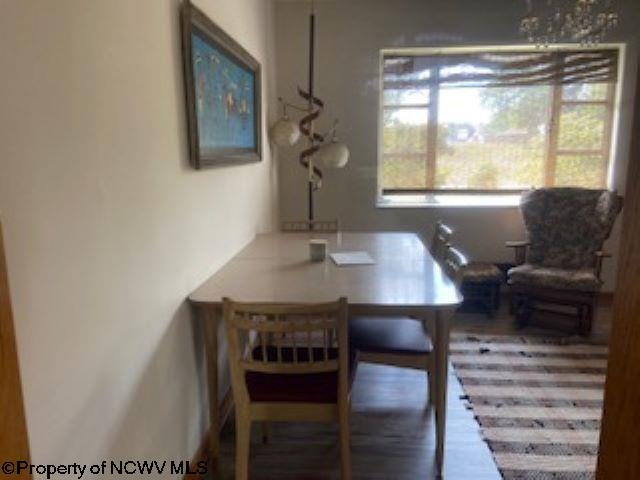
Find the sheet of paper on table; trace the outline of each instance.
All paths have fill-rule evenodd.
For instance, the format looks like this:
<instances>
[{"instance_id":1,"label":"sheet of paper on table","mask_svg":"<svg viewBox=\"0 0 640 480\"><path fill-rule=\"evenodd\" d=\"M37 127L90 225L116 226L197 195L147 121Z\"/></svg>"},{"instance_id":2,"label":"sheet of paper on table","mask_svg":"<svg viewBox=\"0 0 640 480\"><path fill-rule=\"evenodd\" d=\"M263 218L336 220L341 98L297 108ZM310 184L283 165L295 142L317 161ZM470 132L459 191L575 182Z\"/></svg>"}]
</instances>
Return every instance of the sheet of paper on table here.
<instances>
[{"instance_id":1,"label":"sheet of paper on table","mask_svg":"<svg viewBox=\"0 0 640 480\"><path fill-rule=\"evenodd\" d=\"M336 265L340 266L357 265L370 265L375 264L374 259L370 256L368 252L364 251L353 251L351 252L341 252L331 253L330 256Z\"/></svg>"}]
</instances>

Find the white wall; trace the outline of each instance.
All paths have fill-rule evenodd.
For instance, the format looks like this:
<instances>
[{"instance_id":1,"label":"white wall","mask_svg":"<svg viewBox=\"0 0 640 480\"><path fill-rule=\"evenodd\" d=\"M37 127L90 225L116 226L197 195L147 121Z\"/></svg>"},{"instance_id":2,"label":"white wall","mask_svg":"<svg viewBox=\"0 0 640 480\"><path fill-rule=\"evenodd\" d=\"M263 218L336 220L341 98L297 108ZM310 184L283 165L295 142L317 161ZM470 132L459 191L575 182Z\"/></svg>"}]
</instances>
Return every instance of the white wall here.
<instances>
[{"instance_id":1,"label":"white wall","mask_svg":"<svg viewBox=\"0 0 640 480\"><path fill-rule=\"evenodd\" d=\"M276 170L267 141L262 163L194 172L188 165L186 126L179 29L179 0L1 0L0 9L0 208L5 229L8 259L32 456L35 463L95 462L104 459L156 458L190 459L198 447L207 422L201 339L185 297L259 232L270 229L276 215ZM265 0L197 0L197 4L263 64L265 115L273 112L266 100L274 97L273 5Z\"/></svg>"},{"instance_id":2,"label":"white wall","mask_svg":"<svg viewBox=\"0 0 640 480\"><path fill-rule=\"evenodd\" d=\"M476 0L328 0L316 2L317 20L317 94L327 103L323 117L327 127L335 117L340 119L340 134L351 150L351 160L346 170L326 173L327 179L318 195L317 217L339 217L346 229L431 231L435 219L442 218L456 228L456 242L475 259L512 260L511 253L503 247L505 240L523 238L524 232L518 208L446 208L380 209L375 206L376 197L379 49L395 47L512 44L523 43L516 30L523 12L525 1L503 0L480 1ZM306 85L307 40L309 7L306 2L278 1L276 9L276 21L278 60L278 95L295 99L297 85ZM623 11L623 24L612 40L630 42L624 90L621 105L621 126L615 165L614 187L623 190L630 138L631 100L633 96L639 37L637 27L640 17L637 0L618 1ZM282 151L280 158L280 206L282 218L302 218L306 216L305 171L297 165L296 151ZM605 289L612 289L613 267L609 263L604 271L608 281ZM610 242L610 249L617 247L617 233Z\"/></svg>"}]
</instances>

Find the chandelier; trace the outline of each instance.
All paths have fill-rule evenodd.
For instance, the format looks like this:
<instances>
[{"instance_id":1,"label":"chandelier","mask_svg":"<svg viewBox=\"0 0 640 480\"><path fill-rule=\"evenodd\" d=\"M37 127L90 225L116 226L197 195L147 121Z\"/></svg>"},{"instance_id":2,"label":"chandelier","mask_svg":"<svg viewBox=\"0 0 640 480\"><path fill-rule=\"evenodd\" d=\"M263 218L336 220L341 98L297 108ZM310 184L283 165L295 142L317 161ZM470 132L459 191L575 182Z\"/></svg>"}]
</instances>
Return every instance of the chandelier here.
<instances>
[{"instance_id":1,"label":"chandelier","mask_svg":"<svg viewBox=\"0 0 640 480\"><path fill-rule=\"evenodd\" d=\"M311 11L309 19L309 61L308 84L306 89L298 88L298 94L303 101L303 106L299 106L286 101L282 98L278 99L283 109L282 117L272 126L270 134L273 141L278 147L293 147L301 137L305 137L307 145L299 155L299 163L307 171L308 209L308 219L310 223L314 220L314 194L322 187L323 173L320 167L322 165L327 168L336 169L342 168L347 164L350 153L346 145L338 141L337 134L338 121L334 120L332 128L327 133L321 133L317 127L317 121L322 115L324 108L324 102L316 96L314 91L315 53L315 29L316 21L314 0L311 0ZM287 108L301 112L302 116L297 122L290 119L287 113Z\"/></svg>"},{"instance_id":2,"label":"chandelier","mask_svg":"<svg viewBox=\"0 0 640 480\"><path fill-rule=\"evenodd\" d=\"M528 41L539 46L543 46L564 41L579 43L584 46L596 45L603 41L606 35L618 26L620 14L614 9L613 0L545 0L541 1L547 5L539 7L534 6L534 0L527 0L527 12L520 22L520 33L528 39Z\"/></svg>"}]
</instances>

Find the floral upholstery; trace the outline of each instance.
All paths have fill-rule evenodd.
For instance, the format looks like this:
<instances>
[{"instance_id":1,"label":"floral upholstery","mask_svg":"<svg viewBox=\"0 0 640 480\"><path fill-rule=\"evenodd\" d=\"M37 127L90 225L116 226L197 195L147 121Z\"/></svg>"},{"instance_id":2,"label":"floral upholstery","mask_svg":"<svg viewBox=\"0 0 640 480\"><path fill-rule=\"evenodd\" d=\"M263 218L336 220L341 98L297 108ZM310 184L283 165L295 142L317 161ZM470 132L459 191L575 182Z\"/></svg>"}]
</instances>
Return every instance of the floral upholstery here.
<instances>
[{"instance_id":1,"label":"floral upholstery","mask_svg":"<svg viewBox=\"0 0 640 480\"><path fill-rule=\"evenodd\" d=\"M593 190L577 188L554 188L534 190L523 194L521 208L531 244L527 262L534 265L564 269L593 269L596 262L595 254L601 247L610 234L615 220L622 207L622 200L615 192L604 190Z\"/></svg>"},{"instance_id":2,"label":"floral upholstery","mask_svg":"<svg viewBox=\"0 0 640 480\"><path fill-rule=\"evenodd\" d=\"M474 283L485 283L489 282L496 283L501 283L505 280L502 272L495 264L484 262L470 262L464 270L463 282Z\"/></svg>"},{"instance_id":3,"label":"floral upholstery","mask_svg":"<svg viewBox=\"0 0 640 480\"><path fill-rule=\"evenodd\" d=\"M516 285L520 284L545 288L550 288L564 290L595 292L599 290L601 286L601 282L596 276L593 269L563 269L525 264L509 270L509 275L510 283Z\"/></svg>"}]
</instances>

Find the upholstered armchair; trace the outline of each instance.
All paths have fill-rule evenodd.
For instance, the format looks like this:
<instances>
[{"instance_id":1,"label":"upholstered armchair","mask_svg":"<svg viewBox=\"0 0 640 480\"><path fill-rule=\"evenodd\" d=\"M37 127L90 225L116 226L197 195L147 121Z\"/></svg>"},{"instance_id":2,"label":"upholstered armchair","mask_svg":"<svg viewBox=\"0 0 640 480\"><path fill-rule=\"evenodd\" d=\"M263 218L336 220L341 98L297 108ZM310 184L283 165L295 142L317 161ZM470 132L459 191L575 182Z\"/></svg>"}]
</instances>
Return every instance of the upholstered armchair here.
<instances>
[{"instance_id":1,"label":"upholstered armchair","mask_svg":"<svg viewBox=\"0 0 640 480\"><path fill-rule=\"evenodd\" d=\"M622 198L612 191L575 188L546 188L526 192L521 198L521 209L528 234L528 241L507 242L507 246L515 250L515 267L509 270L508 279L512 292L512 308L520 325L525 325L533 319L543 324L573 331L586 335L591 331L597 295L602 285L601 275L602 261L608 254L602 252L603 244L610 234L616 218L622 207Z\"/></svg>"}]
</instances>

